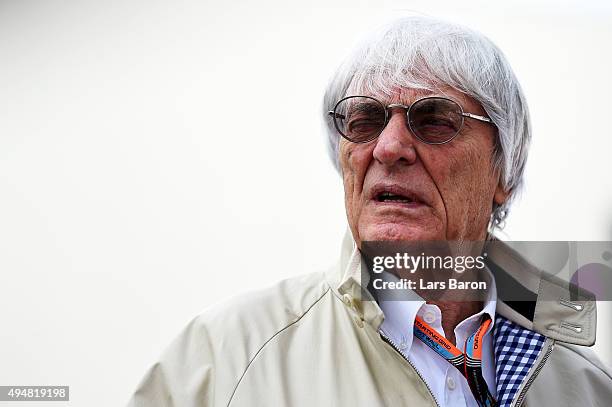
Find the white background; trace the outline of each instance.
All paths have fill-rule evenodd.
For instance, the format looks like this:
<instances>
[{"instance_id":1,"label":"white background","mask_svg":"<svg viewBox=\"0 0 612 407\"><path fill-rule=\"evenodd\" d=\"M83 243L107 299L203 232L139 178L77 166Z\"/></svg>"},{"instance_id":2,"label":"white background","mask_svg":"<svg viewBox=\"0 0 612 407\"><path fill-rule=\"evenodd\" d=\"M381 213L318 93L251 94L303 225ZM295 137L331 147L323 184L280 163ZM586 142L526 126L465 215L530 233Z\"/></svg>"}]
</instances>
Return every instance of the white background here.
<instances>
[{"instance_id":1,"label":"white background","mask_svg":"<svg viewBox=\"0 0 612 407\"><path fill-rule=\"evenodd\" d=\"M484 32L505 51L525 89L533 117L534 139L527 171L527 188L508 220L505 238L517 240L612 240L612 131L610 126L612 9L603 2L516 2L499 7L484 1L444 2L340 1L332 9L321 1L300 2L123 1L3 1L0 9L0 385L71 385L71 406L98 407L124 404L149 366L186 323L209 304L294 274L322 269L335 260L345 227L341 183L326 156L319 115L324 86L335 66L359 37L391 16L418 12L451 19ZM600 318L600 341L610 340L609 311ZM609 348L598 346L602 358L610 362Z\"/></svg>"}]
</instances>

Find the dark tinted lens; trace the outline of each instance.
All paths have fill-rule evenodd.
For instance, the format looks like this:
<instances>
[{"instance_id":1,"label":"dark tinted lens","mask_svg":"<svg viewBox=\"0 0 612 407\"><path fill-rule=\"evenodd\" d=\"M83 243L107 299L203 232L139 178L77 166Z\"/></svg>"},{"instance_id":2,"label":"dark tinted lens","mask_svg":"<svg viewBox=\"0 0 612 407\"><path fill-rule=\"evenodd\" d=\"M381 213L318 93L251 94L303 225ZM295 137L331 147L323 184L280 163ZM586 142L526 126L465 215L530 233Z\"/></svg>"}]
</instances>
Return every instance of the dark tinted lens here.
<instances>
[{"instance_id":1,"label":"dark tinted lens","mask_svg":"<svg viewBox=\"0 0 612 407\"><path fill-rule=\"evenodd\" d=\"M385 109L383 105L374 98L360 97L351 97L344 99L336 106L334 119L337 128L343 136L351 141L361 143L369 141L377 137L385 126Z\"/></svg>"},{"instance_id":2,"label":"dark tinted lens","mask_svg":"<svg viewBox=\"0 0 612 407\"><path fill-rule=\"evenodd\" d=\"M427 98L416 102L409 111L409 120L410 126L414 134L424 142L432 144L440 144L448 142L457 134L461 127L463 122L463 118L461 108L458 104L450 100L442 98Z\"/></svg>"}]
</instances>

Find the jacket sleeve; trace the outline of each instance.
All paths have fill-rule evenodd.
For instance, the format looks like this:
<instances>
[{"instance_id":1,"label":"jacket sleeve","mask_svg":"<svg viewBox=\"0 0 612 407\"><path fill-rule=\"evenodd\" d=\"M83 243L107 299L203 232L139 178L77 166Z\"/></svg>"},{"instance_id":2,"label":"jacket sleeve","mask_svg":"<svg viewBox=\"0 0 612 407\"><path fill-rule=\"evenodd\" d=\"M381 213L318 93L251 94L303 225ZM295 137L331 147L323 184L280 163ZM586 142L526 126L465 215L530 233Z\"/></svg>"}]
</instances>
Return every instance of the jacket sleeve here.
<instances>
[{"instance_id":1,"label":"jacket sleeve","mask_svg":"<svg viewBox=\"0 0 612 407\"><path fill-rule=\"evenodd\" d=\"M141 381L128 403L128 407L206 407L214 405L214 391L215 371L214 354L208 331L196 318L186 327L163 354L159 361L150 368Z\"/></svg>"},{"instance_id":2,"label":"jacket sleeve","mask_svg":"<svg viewBox=\"0 0 612 407\"><path fill-rule=\"evenodd\" d=\"M208 307L190 323L172 343L157 363L152 366L138 386L129 403L128 407L199 407L228 406L238 393L243 378L255 358L268 342L287 327L299 320L321 298L328 292L328 285L323 283L324 273L311 273L306 275L282 281L270 287L237 296Z\"/></svg>"}]
</instances>

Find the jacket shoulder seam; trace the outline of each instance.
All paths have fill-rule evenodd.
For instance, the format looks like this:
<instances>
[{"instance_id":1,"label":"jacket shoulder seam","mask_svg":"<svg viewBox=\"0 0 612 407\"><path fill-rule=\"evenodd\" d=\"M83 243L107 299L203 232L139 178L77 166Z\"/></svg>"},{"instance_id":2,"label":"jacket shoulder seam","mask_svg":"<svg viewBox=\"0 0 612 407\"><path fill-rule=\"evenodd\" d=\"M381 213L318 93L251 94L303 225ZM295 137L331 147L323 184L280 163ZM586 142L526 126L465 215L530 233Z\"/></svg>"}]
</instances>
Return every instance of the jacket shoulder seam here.
<instances>
[{"instance_id":1,"label":"jacket shoulder seam","mask_svg":"<svg viewBox=\"0 0 612 407\"><path fill-rule=\"evenodd\" d=\"M247 372L254 361L257 357L270 341L271 341L283 332L298 322L310 312L312 308L320 302L328 293L331 288L326 283L327 287L323 293L296 319L287 324L281 328L272 335L266 340L263 343L250 359L240 377L236 383L227 403L227 406L229 407L238 388Z\"/></svg>"},{"instance_id":2,"label":"jacket shoulder seam","mask_svg":"<svg viewBox=\"0 0 612 407\"><path fill-rule=\"evenodd\" d=\"M560 343L559 344L559 345L575 354L583 360L585 361L591 366L595 368L602 373L612 381L612 377L609 372L592 362L579 352L569 346L564 346L564 344Z\"/></svg>"}]
</instances>

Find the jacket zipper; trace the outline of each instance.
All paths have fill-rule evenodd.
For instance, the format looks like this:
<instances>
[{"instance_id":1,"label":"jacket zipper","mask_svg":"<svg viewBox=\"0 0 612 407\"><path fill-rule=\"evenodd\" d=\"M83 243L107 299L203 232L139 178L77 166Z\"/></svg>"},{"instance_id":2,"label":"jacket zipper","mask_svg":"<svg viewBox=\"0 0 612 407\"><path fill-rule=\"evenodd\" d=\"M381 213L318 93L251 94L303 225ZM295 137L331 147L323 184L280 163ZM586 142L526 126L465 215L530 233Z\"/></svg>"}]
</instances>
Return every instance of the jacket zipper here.
<instances>
[{"instance_id":1,"label":"jacket zipper","mask_svg":"<svg viewBox=\"0 0 612 407\"><path fill-rule=\"evenodd\" d=\"M430 393L437 407L441 407L431 389L427 383L424 378L413 363L408 359L395 343L395 342L388 337L383 331L379 331L381 337L395 349L409 364L414 370L423 382Z\"/></svg>"},{"instance_id":2,"label":"jacket zipper","mask_svg":"<svg viewBox=\"0 0 612 407\"><path fill-rule=\"evenodd\" d=\"M527 391L543 367L553 350L556 341L552 340L547 350L542 359L529 378L525 384L521 392L517 398L515 403L512 404L513 407L520 407L524 400L525 395Z\"/></svg>"}]
</instances>

